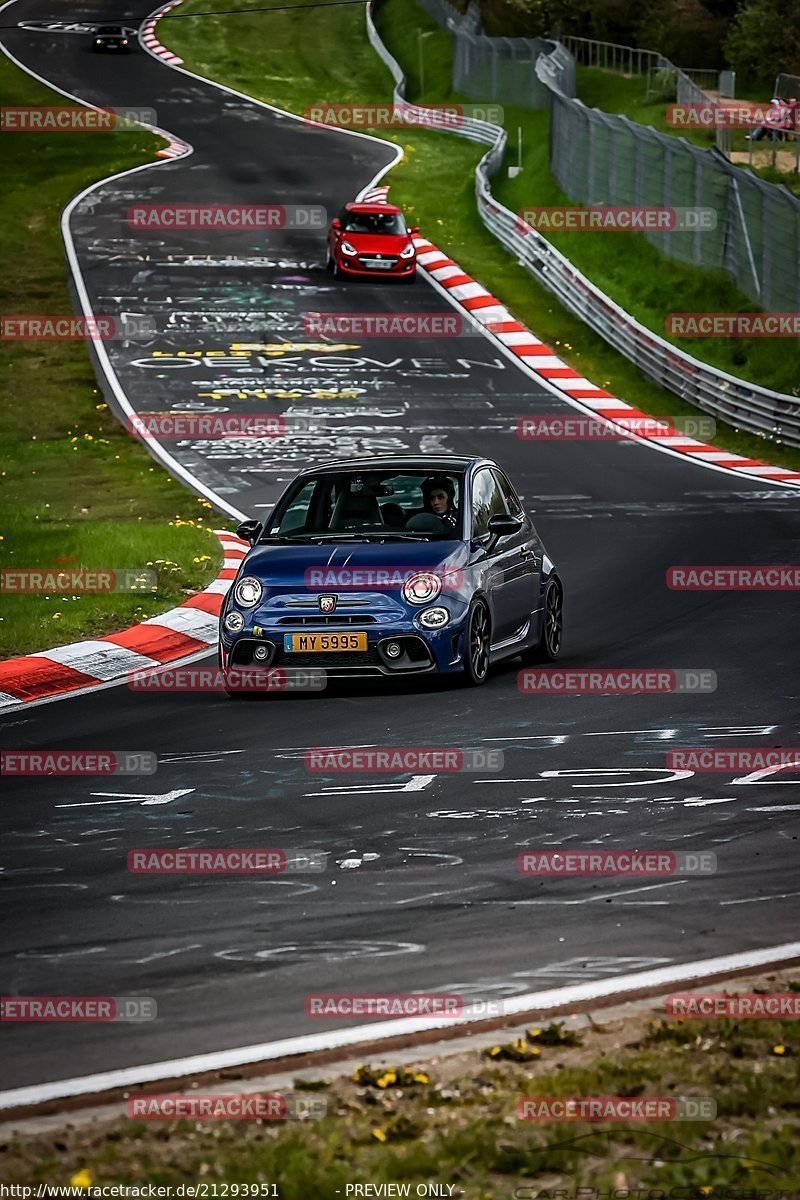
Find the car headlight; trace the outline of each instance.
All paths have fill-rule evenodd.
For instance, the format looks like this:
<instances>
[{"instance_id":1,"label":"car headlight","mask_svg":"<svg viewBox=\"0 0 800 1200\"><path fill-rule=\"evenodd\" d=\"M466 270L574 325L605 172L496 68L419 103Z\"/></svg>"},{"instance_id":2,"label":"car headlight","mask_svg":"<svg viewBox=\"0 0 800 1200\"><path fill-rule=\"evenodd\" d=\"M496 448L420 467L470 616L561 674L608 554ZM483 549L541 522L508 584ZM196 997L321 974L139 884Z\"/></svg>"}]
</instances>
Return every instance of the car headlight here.
<instances>
[{"instance_id":1,"label":"car headlight","mask_svg":"<svg viewBox=\"0 0 800 1200\"><path fill-rule=\"evenodd\" d=\"M415 248L412 242L401 252L400 257L402 259L408 259L414 256L415 252Z\"/></svg>"},{"instance_id":2,"label":"car headlight","mask_svg":"<svg viewBox=\"0 0 800 1200\"><path fill-rule=\"evenodd\" d=\"M231 611L226 616L224 622L225 629L233 634L239 632L244 628L245 620L241 613L235 611Z\"/></svg>"},{"instance_id":3,"label":"car headlight","mask_svg":"<svg viewBox=\"0 0 800 1200\"><path fill-rule=\"evenodd\" d=\"M442 583L438 575L430 573L419 573L410 576L403 584L402 593L407 603L415 605L427 604L436 599L441 591Z\"/></svg>"},{"instance_id":4,"label":"car headlight","mask_svg":"<svg viewBox=\"0 0 800 1200\"><path fill-rule=\"evenodd\" d=\"M356 256L358 252L348 241L344 240L341 243L341 249L343 253L347 256Z\"/></svg>"},{"instance_id":5,"label":"car headlight","mask_svg":"<svg viewBox=\"0 0 800 1200\"><path fill-rule=\"evenodd\" d=\"M245 576L235 585L234 592L234 599L239 606L245 608L250 608L257 604L261 598L263 590L262 585L258 579L249 576Z\"/></svg>"},{"instance_id":6,"label":"car headlight","mask_svg":"<svg viewBox=\"0 0 800 1200\"><path fill-rule=\"evenodd\" d=\"M448 624L450 617L448 610L443 607L433 607L419 614L417 619L419 624L425 628L430 629L437 629L442 628Z\"/></svg>"}]
</instances>

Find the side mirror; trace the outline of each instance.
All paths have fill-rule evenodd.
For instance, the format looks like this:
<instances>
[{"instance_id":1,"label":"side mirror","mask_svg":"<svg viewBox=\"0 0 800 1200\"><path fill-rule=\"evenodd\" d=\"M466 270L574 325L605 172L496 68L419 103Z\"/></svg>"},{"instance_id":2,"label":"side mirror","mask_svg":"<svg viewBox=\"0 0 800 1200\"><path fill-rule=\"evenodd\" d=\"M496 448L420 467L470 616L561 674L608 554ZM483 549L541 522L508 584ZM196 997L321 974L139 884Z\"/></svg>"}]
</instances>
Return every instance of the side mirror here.
<instances>
[{"instance_id":1,"label":"side mirror","mask_svg":"<svg viewBox=\"0 0 800 1200\"><path fill-rule=\"evenodd\" d=\"M336 230L341 229L341 222L338 218L334 218L331 223L332 229Z\"/></svg>"},{"instance_id":2,"label":"side mirror","mask_svg":"<svg viewBox=\"0 0 800 1200\"><path fill-rule=\"evenodd\" d=\"M509 536L519 532L523 528L523 523L520 518L506 514L496 514L489 518L488 525L489 532L492 536L492 540L489 548L493 548L501 538Z\"/></svg>"},{"instance_id":3,"label":"side mirror","mask_svg":"<svg viewBox=\"0 0 800 1200\"><path fill-rule=\"evenodd\" d=\"M410 235L418 234L419 232L419 227L417 226L411 226L408 231Z\"/></svg>"},{"instance_id":4,"label":"side mirror","mask_svg":"<svg viewBox=\"0 0 800 1200\"><path fill-rule=\"evenodd\" d=\"M262 523L256 520L247 520L238 526L236 532L237 536L247 541L252 545L257 541L263 527Z\"/></svg>"}]
</instances>

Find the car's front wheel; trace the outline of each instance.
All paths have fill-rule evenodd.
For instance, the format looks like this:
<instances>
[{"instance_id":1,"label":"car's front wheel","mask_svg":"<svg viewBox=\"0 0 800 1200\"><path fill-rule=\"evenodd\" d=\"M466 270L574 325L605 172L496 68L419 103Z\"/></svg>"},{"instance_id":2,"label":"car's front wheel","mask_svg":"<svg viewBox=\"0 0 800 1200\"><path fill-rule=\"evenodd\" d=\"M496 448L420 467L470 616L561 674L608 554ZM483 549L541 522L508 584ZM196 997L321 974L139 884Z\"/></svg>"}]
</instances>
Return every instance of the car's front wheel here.
<instances>
[{"instance_id":1,"label":"car's front wheel","mask_svg":"<svg viewBox=\"0 0 800 1200\"><path fill-rule=\"evenodd\" d=\"M563 591L559 580L552 578L548 582L545 592L543 608L542 627L539 639L536 644L521 654L522 661L526 665L542 662L555 661L560 654L563 629Z\"/></svg>"},{"instance_id":2,"label":"car's front wheel","mask_svg":"<svg viewBox=\"0 0 800 1200\"><path fill-rule=\"evenodd\" d=\"M489 611L484 601L478 601L471 610L467 624L463 682L468 686L481 686L488 678L490 651L490 636L491 632Z\"/></svg>"}]
</instances>

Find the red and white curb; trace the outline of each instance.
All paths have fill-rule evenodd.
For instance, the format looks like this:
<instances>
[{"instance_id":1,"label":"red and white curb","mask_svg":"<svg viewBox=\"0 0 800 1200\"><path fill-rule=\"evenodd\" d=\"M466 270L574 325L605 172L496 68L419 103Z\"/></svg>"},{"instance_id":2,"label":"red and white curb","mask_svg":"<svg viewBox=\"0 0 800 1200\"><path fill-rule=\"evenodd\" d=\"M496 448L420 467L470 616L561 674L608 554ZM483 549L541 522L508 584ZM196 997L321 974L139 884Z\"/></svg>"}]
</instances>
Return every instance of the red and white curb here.
<instances>
[{"instance_id":1,"label":"red and white curb","mask_svg":"<svg viewBox=\"0 0 800 1200\"><path fill-rule=\"evenodd\" d=\"M388 198L389 186L383 185L377 186L369 187L362 192L358 198L358 203L377 204L389 204Z\"/></svg>"},{"instance_id":2,"label":"red and white curb","mask_svg":"<svg viewBox=\"0 0 800 1200\"><path fill-rule=\"evenodd\" d=\"M248 543L227 531L216 530L224 555L222 568L214 581L205 589L171 610L117 633L24 656L0 661L0 711L76 692L83 692L125 677L131 672L151 669L204 652L217 643L219 615L224 598L249 547Z\"/></svg>"},{"instance_id":3,"label":"red and white curb","mask_svg":"<svg viewBox=\"0 0 800 1200\"><path fill-rule=\"evenodd\" d=\"M140 41L148 51L171 65L179 65L183 62L181 58L162 45L155 34L155 26L158 20L172 9L178 6L183 0L170 0L154 13L147 17L140 28L139 35Z\"/></svg>"},{"instance_id":4,"label":"red and white curb","mask_svg":"<svg viewBox=\"0 0 800 1200\"><path fill-rule=\"evenodd\" d=\"M145 19L139 31L139 40L143 47L150 53L167 63L174 66L180 65L183 61L180 57L164 47L155 34L155 26L158 20L168 12L180 4L183 0L171 0ZM188 144L172 135L168 135L168 145L162 149L156 152L158 157L169 159L181 157L190 152Z\"/></svg>"},{"instance_id":5,"label":"red and white curb","mask_svg":"<svg viewBox=\"0 0 800 1200\"><path fill-rule=\"evenodd\" d=\"M650 435L637 432L636 426L647 428L655 419L625 403L580 375L514 317L503 304L425 237L414 237L418 265L463 309L531 372L543 382L562 393L563 398L613 426L625 435L737 474L800 486L800 473L727 451L684 435L664 422L667 432ZM615 422L633 422L634 433Z\"/></svg>"},{"instance_id":6,"label":"red and white curb","mask_svg":"<svg viewBox=\"0 0 800 1200\"><path fill-rule=\"evenodd\" d=\"M172 135L167 135L169 145L157 151L155 156L166 159L171 159L181 157L191 152L188 144L176 138Z\"/></svg>"}]
</instances>

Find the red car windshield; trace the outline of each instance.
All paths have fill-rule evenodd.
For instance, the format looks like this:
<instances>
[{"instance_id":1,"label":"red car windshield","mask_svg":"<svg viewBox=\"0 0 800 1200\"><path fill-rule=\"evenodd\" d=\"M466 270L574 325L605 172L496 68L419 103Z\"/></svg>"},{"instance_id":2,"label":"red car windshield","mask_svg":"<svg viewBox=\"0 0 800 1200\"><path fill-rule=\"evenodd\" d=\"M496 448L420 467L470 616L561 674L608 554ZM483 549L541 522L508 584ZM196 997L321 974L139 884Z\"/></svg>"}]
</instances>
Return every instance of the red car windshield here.
<instances>
[{"instance_id":1,"label":"red car windshield","mask_svg":"<svg viewBox=\"0 0 800 1200\"><path fill-rule=\"evenodd\" d=\"M407 235L408 231L404 220L401 214L380 212L372 213L362 213L352 212L345 215L342 221L343 231L350 233L357 233L373 235Z\"/></svg>"}]
</instances>

